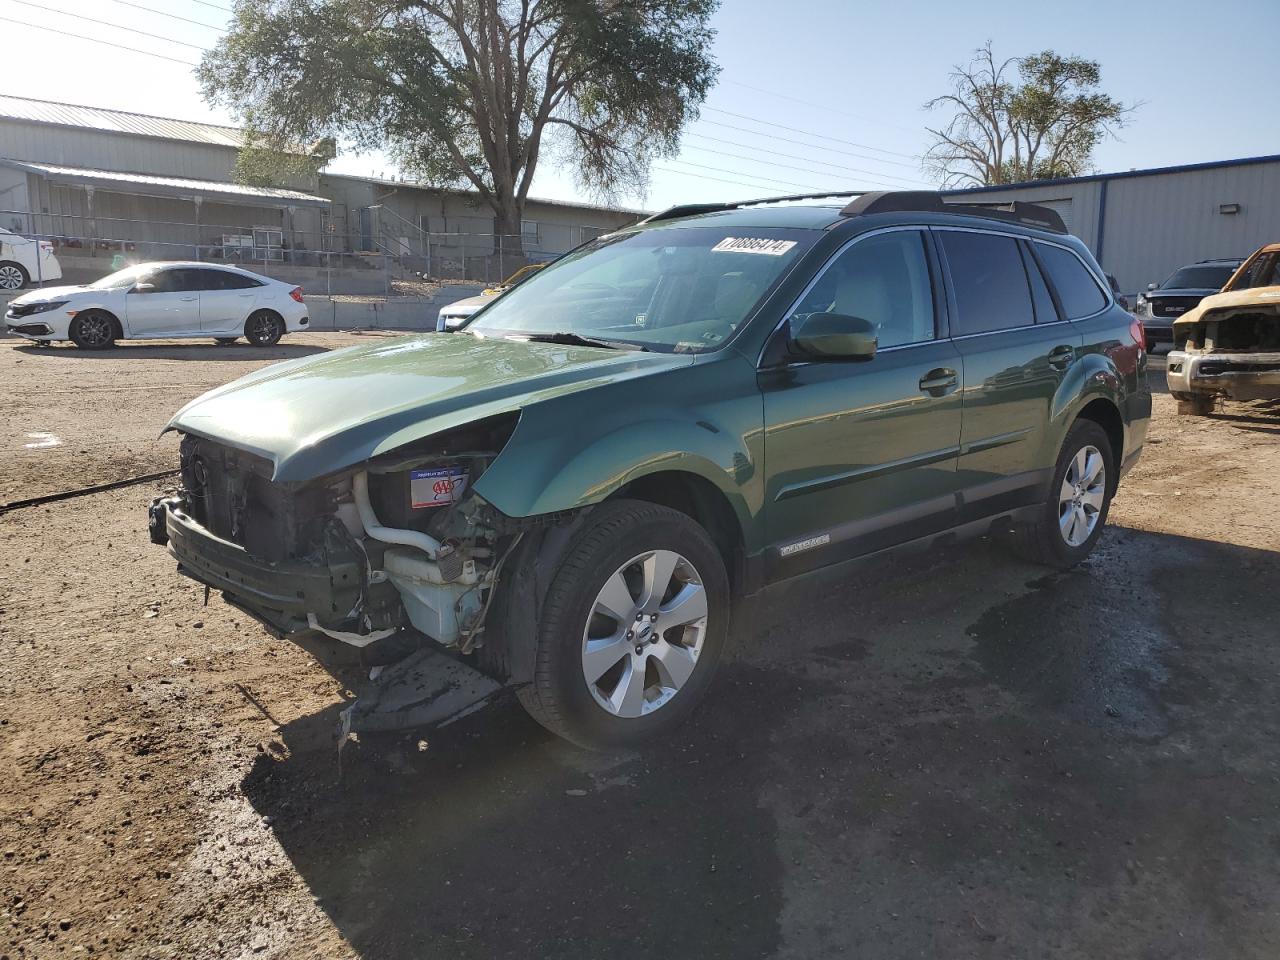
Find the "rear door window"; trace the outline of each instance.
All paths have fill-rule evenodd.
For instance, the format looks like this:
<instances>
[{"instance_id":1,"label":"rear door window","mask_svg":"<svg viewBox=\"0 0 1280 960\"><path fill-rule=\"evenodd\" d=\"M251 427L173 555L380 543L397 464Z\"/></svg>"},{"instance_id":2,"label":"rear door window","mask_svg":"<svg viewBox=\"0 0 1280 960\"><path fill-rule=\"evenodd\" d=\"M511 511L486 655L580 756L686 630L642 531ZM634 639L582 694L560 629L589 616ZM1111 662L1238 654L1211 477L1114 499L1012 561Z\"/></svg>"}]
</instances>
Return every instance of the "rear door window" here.
<instances>
[{"instance_id":1,"label":"rear door window","mask_svg":"<svg viewBox=\"0 0 1280 960\"><path fill-rule=\"evenodd\" d=\"M210 273L217 273L217 285L206 289L238 290L255 288L262 285L259 281L247 276L229 271L206 271Z\"/></svg>"},{"instance_id":2,"label":"rear door window","mask_svg":"<svg viewBox=\"0 0 1280 960\"><path fill-rule=\"evenodd\" d=\"M1106 306L1108 299L1091 272L1085 266L1078 256L1066 249L1045 243L1037 243L1036 250L1053 284L1067 319L1079 319L1097 313Z\"/></svg>"},{"instance_id":3,"label":"rear door window","mask_svg":"<svg viewBox=\"0 0 1280 960\"><path fill-rule=\"evenodd\" d=\"M969 231L939 230L937 234L944 252L955 298L958 315L952 319L952 336L963 336L1028 326L1034 323L1035 315L1028 281L1016 240L1010 237Z\"/></svg>"}]
</instances>

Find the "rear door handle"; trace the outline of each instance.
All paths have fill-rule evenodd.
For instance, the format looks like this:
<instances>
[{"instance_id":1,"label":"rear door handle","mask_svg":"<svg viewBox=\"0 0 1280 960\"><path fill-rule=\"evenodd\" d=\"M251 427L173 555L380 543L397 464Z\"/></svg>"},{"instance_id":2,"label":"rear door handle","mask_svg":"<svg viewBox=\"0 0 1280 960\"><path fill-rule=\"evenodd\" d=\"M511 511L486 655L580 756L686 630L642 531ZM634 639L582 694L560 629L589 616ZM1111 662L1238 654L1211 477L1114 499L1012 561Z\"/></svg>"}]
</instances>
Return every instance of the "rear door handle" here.
<instances>
[{"instance_id":1,"label":"rear door handle","mask_svg":"<svg viewBox=\"0 0 1280 960\"><path fill-rule=\"evenodd\" d=\"M949 368L935 368L924 375L919 382L919 387L921 391L935 397L941 397L955 390L958 386L958 377L956 371Z\"/></svg>"},{"instance_id":2,"label":"rear door handle","mask_svg":"<svg viewBox=\"0 0 1280 960\"><path fill-rule=\"evenodd\" d=\"M179 298L181 302L192 302L198 300L198 297L194 296L189 297L183 297Z\"/></svg>"},{"instance_id":3,"label":"rear door handle","mask_svg":"<svg viewBox=\"0 0 1280 960\"><path fill-rule=\"evenodd\" d=\"M1050 365L1056 369L1063 369L1070 364L1074 357L1075 351L1073 347L1069 345L1060 345L1053 348L1048 355L1048 361Z\"/></svg>"}]
</instances>

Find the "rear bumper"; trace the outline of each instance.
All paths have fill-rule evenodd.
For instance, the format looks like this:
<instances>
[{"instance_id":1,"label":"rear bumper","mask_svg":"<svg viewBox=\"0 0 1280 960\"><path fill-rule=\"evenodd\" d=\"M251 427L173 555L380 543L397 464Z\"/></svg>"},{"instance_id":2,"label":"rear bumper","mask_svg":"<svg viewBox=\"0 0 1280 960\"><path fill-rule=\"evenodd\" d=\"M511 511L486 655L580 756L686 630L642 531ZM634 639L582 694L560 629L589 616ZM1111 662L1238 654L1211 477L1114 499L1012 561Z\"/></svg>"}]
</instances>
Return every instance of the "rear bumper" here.
<instances>
[{"instance_id":1,"label":"rear bumper","mask_svg":"<svg viewBox=\"0 0 1280 960\"><path fill-rule=\"evenodd\" d=\"M1175 393L1221 396L1239 400L1280 398L1280 353L1209 353L1203 354L1173 351L1167 357L1167 382L1170 392Z\"/></svg>"},{"instance_id":2,"label":"rear bumper","mask_svg":"<svg viewBox=\"0 0 1280 960\"><path fill-rule=\"evenodd\" d=\"M167 543L183 574L227 594L227 599L283 632L306 629L310 613L327 622L341 623L360 602L364 567L354 553L347 557L327 557L313 561L267 562L253 557L243 547L214 535L186 513L181 497L154 501L149 510L149 521L153 541Z\"/></svg>"}]
</instances>

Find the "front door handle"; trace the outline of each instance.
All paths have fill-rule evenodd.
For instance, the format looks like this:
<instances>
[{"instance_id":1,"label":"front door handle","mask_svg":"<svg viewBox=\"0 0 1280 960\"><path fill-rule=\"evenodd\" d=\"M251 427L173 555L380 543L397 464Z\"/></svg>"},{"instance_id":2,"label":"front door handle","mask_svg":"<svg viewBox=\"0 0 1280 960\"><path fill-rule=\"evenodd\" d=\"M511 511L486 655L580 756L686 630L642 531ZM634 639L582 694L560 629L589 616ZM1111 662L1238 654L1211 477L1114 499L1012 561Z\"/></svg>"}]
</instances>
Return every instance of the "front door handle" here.
<instances>
[{"instance_id":1,"label":"front door handle","mask_svg":"<svg viewBox=\"0 0 1280 960\"><path fill-rule=\"evenodd\" d=\"M1053 348L1048 355L1048 361L1051 366L1059 370L1064 369L1071 363L1074 358L1075 351L1073 347L1069 345L1060 345Z\"/></svg>"},{"instance_id":2,"label":"front door handle","mask_svg":"<svg viewBox=\"0 0 1280 960\"><path fill-rule=\"evenodd\" d=\"M193 296L191 297L183 297L179 298L180 302L192 302L197 301L198 297Z\"/></svg>"},{"instance_id":3,"label":"front door handle","mask_svg":"<svg viewBox=\"0 0 1280 960\"><path fill-rule=\"evenodd\" d=\"M958 386L958 376L955 370L948 368L935 368L924 375L919 382L920 390L934 397L941 397L955 390Z\"/></svg>"}]
</instances>

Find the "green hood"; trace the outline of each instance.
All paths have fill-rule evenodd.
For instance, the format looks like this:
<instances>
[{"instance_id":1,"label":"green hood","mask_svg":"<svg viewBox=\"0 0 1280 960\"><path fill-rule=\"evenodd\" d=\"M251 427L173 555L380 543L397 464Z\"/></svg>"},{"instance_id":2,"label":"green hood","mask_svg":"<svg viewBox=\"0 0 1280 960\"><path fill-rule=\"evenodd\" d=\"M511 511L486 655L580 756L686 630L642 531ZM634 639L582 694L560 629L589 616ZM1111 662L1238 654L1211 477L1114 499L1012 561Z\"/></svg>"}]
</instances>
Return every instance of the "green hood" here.
<instances>
[{"instance_id":1,"label":"green hood","mask_svg":"<svg viewBox=\"0 0 1280 960\"><path fill-rule=\"evenodd\" d=\"M278 481L303 481L339 470L413 441L485 417L521 409L537 402L597 386L693 363L690 356L478 338L465 334L427 334L393 339L272 365L207 393L183 407L165 427L211 439L269 458Z\"/></svg>"}]
</instances>

